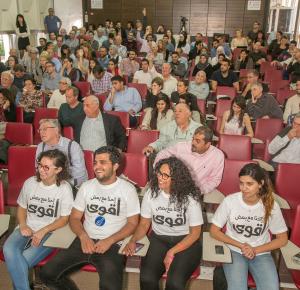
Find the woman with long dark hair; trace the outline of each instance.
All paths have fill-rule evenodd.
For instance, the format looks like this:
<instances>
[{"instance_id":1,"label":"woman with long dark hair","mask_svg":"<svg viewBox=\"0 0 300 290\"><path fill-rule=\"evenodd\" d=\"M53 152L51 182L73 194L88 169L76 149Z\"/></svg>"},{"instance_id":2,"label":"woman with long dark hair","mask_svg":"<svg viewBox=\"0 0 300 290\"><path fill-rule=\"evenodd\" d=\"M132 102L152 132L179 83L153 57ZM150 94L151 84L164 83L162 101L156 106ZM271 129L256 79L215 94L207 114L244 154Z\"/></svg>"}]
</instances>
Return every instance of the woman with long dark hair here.
<instances>
[{"instance_id":1,"label":"woman with long dark hair","mask_svg":"<svg viewBox=\"0 0 300 290\"><path fill-rule=\"evenodd\" d=\"M22 14L18 14L16 18L16 34L18 38L18 48L20 52L20 58L22 58L24 54L24 52L27 46L30 45L29 37L30 33L30 30L26 23L26 22L23 15Z\"/></svg>"},{"instance_id":2,"label":"woman with long dark hair","mask_svg":"<svg viewBox=\"0 0 300 290\"><path fill-rule=\"evenodd\" d=\"M149 236L150 242L150 246L146 256L142 258L140 280L141 290L153 290L159 289L159 281L164 272L167 272L166 289L171 290L179 289L184 290L191 275L199 265L201 257L201 245L199 240L201 232L201 226L203 223L200 201L200 191L196 186L186 165L181 161L173 156L169 158L160 160L155 166L155 170L150 182L150 188L146 193L143 199L142 205L140 222L130 241L124 250L126 255L134 255L136 248L136 242L146 235L151 226L152 230Z\"/></svg>"},{"instance_id":3,"label":"woman with long dark hair","mask_svg":"<svg viewBox=\"0 0 300 290\"><path fill-rule=\"evenodd\" d=\"M17 212L18 225L11 235L9 236L4 245L3 250L6 265L15 289L30 290L28 275L29 269L33 267L51 253L52 249L44 246L44 242L46 241L53 231L66 225L73 205L73 196L71 187L67 181L70 177L67 157L60 151L56 149L42 152L38 158L36 175L26 180L17 201L18 205Z\"/></svg>"},{"instance_id":4,"label":"woman with long dark hair","mask_svg":"<svg viewBox=\"0 0 300 290\"><path fill-rule=\"evenodd\" d=\"M225 111L222 118L222 121L220 129L220 133L225 134L239 135L243 135L244 133L245 128L246 128L247 134L245 135L252 137L254 136L253 130L251 125L251 121L249 115L245 112L246 110L246 101L244 97L240 96L239 96L235 98L234 98L231 104L231 106L230 110Z\"/></svg>"},{"instance_id":5,"label":"woman with long dark hair","mask_svg":"<svg viewBox=\"0 0 300 290\"><path fill-rule=\"evenodd\" d=\"M146 112L142 122L141 129L146 130L160 130L163 126L174 118L174 113L172 109L171 110L171 105L169 97L161 93L160 92L157 96L156 103L154 108L149 108Z\"/></svg>"},{"instance_id":6,"label":"woman with long dark hair","mask_svg":"<svg viewBox=\"0 0 300 290\"><path fill-rule=\"evenodd\" d=\"M230 249L233 263L223 264L223 266L228 286L228 290L248 290L248 271L251 273L255 281L257 290L279 290L279 284L277 271L272 256L270 252L284 246L288 242L287 229L279 206L274 199L272 185L266 171L256 164L252 163L244 166L239 173L240 188L240 192L231 194L225 198L218 208L213 218L210 233L212 237L227 244ZM226 225L226 230L224 234L222 228ZM274 234L275 238L271 239Z\"/></svg>"}]
</instances>

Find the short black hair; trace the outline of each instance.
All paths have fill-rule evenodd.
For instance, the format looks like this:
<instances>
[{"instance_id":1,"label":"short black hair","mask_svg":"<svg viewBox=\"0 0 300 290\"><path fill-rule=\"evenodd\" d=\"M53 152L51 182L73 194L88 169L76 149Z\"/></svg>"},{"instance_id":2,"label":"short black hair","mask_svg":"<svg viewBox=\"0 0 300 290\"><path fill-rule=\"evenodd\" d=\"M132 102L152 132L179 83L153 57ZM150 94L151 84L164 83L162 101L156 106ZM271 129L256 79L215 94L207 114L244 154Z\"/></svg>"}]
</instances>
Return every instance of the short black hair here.
<instances>
[{"instance_id":1,"label":"short black hair","mask_svg":"<svg viewBox=\"0 0 300 290\"><path fill-rule=\"evenodd\" d=\"M205 143L212 142L213 140L213 132L209 127L203 126L198 127L195 131L194 134L195 135L200 134L204 136L204 139Z\"/></svg>"},{"instance_id":2,"label":"short black hair","mask_svg":"<svg viewBox=\"0 0 300 290\"><path fill-rule=\"evenodd\" d=\"M119 151L116 147L112 146L103 146L99 148L94 152L94 160L95 160L96 155L101 154L105 154L106 152L109 156L109 158L113 165L114 164L120 164L122 159L122 157Z\"/></svg>"},{"instance_id":3,"label":"short black hair","mask_svg":"<svg viewBox=\"0 0 300 290\"><path fill-rule=\"evenodd\" d=\"M223 60L223 62L226 62L230 67L231 63L230 60L225 57Z\"/></svg>"},{"instance_id":4,"label":"short black hair","mask_svg":"<svg viewBox=\"0 0 300 290\"><path fill-rule=\"evenodd\" d=\"M104 72L104 70L102 66L100 65L96 65L93 70L93 73L100 73Z\"/></svg>"},{"instance_id":5,"label":"short black hair","mask_svg":"<svg viewBox=\"0 0 300 290\"><path fill-rule=\"evenodd\" d=\"M115 81L122 82L124 85L125 82L123 77L118 75L116 76L114 76L111 78L111 82Z\"/></svg>"}]
</instances>

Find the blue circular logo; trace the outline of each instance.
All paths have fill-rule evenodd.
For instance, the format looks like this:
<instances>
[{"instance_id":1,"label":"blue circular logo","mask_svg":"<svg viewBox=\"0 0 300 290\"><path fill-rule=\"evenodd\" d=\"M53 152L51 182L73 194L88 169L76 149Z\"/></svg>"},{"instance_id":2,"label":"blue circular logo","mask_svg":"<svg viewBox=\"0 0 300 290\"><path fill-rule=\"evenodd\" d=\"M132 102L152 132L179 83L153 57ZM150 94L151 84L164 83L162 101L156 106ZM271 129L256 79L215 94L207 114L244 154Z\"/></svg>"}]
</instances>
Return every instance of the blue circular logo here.
<instances>
[{"instance_id":1,"label":"blue circular logo","mask_svg":"<svg viewBox=\"0 0 300 290\"><path fill-rule=\"evenodd\" d=\"M105 218L102 216L98 216L97 218L96 216L95 223L96 225L100 227L104 225L105 223Z\"/></svg>"}]
</instances>

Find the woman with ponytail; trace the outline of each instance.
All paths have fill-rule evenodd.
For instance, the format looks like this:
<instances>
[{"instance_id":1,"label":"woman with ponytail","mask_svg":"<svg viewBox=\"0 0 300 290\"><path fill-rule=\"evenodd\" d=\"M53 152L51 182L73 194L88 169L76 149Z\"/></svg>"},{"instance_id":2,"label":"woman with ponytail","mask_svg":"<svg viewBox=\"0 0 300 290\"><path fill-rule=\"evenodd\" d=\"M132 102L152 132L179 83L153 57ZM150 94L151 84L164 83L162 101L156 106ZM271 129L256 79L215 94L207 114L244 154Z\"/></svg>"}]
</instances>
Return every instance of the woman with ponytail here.
<instances>
[{"instance_id":1,"label":"woman with ponytail","mask_svg":"<svg viewBox=\"0 0 300 290\"><path fill-rule=\"evenodd\" d=\"M210 233L212 237L227 244L231 251L232 259L232 263L223 265L224 270L228 286L228 290L247 290L248 271L251 273L255 281L257 290L279 290L279 285L277 271L272 257L270 251L283 247L287 242L287 229L279 205L274 201L272 185L266 171L256 164L251 163L244 166L239 173L240 187L240 192L229 195L223 201L218 208L213 218ZM225 234L221 231L224 226L226 226ZM271 235L275 235L275 238L271 240Z\"/></svg>"}]
</instances>

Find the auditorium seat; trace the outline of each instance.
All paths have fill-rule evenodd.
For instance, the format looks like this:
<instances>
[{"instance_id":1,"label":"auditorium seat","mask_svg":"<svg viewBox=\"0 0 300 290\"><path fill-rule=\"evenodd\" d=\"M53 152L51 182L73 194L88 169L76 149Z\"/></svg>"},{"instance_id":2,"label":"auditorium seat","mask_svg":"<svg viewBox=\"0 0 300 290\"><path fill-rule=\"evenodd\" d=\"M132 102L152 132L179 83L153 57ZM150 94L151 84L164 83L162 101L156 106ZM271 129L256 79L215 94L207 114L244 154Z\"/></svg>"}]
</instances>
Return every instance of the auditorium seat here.
<instances>
[{"instance_id":1,"label":"auditorium seat","mask_svg":"<svg viewBox=\"0 0 300 290\"><path fill-rule=\"evenodd\" d=\"M224 152L226 158L230 159L239 160L251 160L251 139L249 136L237 135L220 134L219 138L218 147L218 148Z\"/></svg>"},{"instance_id":2,"label":"auditorium seat","mask_svg":"<svg viewBox=\"0 0 300 290\"><path fill-rule=\"evenodd\" d=\"M197 99L197 104L200 111L205 115L206 113L206 101L201 99Z\"/></svg>"},{"instance_id":3,"label":"auditorium seat","mask_svg":"<svg viewBox=\"0 0 300 290\"><path fill-rule=\"evenodd\" d=\"M142 153L143 148L144 148L151 143L155 141L159 138L159 131L155 130L130 130L129 132L128 141L127 152L130 153Z\"/></svg>"},{"instance_id":4,"label":"auditorium seat","mask_svg":"<svg viewBox=\"0 0 300 290\"><path fill-rule=\"evenodd\" d=\"M94 172L93 166L94 158L94 153L91 151L87 150L83 150L84 154L85 164L87 171L88 175L88 179L91 179L95 177Z\"/></svg>"},{"instance_id":5,"label":"auditorium seat","mask_svg":"<svg viewBox=\"0 0 300 290\"><path fill-rule=\"evenodd\" d=\"M284 88L279 88L276 93L276 98L278 102L280 105L284 105L288 98L289 98L295 95L296 93L296 91L294 90L290 90L289 86Z\"/></svg>"},{"instance_id":6,"label":"auditorium seat","mask_svg":"<svg viewBox=\"0 0 300 290\"><path fill-rule=\"evenodd\" d=\"M89 95L90 94L90 90L91 86L89 82L85 81L77 81L79 82L74 82L74 84L79 90L82 97L83 98Z\"/></svg>"},{"instance_id":7,"label":"auditorium seat","mask_svg":"<svg viewBox=\"0 0 300 290\"><path fill-rule=\"evenodd\" d=\"M69 126L65 126L67 127L63 127L62 132L63 130L62 134L63 132L63 136L71 140L74 140L74 132L73 127Z\"/></svg>"},{"instance_id":8,"label":"auditorium seat","mask_svg":"<svg viewBox=\"0 0 300 290\"><path fill-rule=\"evenodd\" d=\"M142 100L145 100L148 92L148 89L146 84L138 83L128 83L128 87L131 87L137 89L140 95Z\"/></svg>"},{"instance_id":9,"label":"auditorium seat","mask_svg":"<svg viewBox=\"0 0 300 290\"><path fill-rule=\"evenodd\" d=\"M278 119L263 119L261 118L256 120L255 130L254 135L254 137L263 141L265 143L267 139L272 141L275 136L281 131L283 127L283 123L282 120ZM253 154L255 158L259 159L263 159L264 157L265 144L254 144L253 147Z\"/></svg>"},{"instance_id":10,"label":"auditorium seat","mask_svg":"<svg viewBox=\"0 0 300 290\"><path fill-rule=\"evenodd\" d=\"M32 124L25 123L9 122L6 125L5 137L4 138L9 141L13 144L32 145L33 143L33 131Z\"/></svg>"},{"instance_id":11,"label":"auditorium seat","mask_svg":"<svg viewBox=\"0 0 300 290\"><path fill-rule=\"evenodd\" d=\"M117 116L120 120L122 125L124 128L125 129L131 128L130 127L129 118L129 114L127 112L111 111L107 111L105 112L111 115Z\"/></svg>"},{"instance_id":12,"label":"auditorium seat","mask_svg":"<svg viewBox=\"0 0 300 290\"><path fill-rule=\"evenodd\" d=\"M217 86L216 95L217 97L223 95L221 96L226 96L230 97L231 100L235 98L236 96L236 91L234 87L221 86Z\"/></svg>"}]
</instances>

